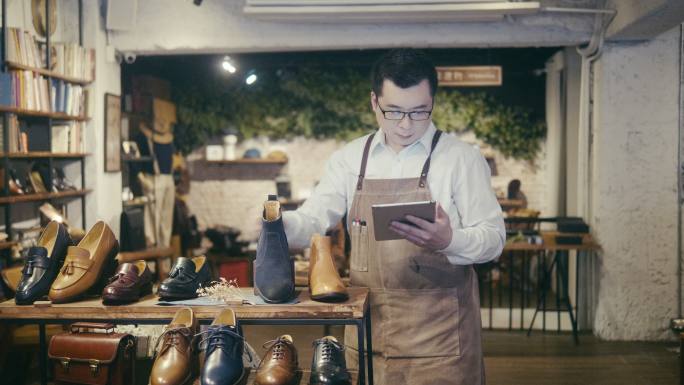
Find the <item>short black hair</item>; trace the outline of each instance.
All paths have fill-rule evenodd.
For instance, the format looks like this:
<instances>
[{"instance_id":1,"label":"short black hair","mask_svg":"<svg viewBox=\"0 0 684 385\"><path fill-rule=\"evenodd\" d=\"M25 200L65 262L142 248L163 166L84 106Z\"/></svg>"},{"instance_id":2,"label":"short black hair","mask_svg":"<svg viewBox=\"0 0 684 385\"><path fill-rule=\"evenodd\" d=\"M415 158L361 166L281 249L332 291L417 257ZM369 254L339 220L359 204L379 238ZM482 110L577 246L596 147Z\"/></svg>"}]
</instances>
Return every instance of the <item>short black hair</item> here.
<instances>
[{"instance_id":1,"label":"short black hair","mask_svg":"<svg viewBox=\"0 0 684 385\"><path fill-rule=\"evenodd\" d=\"M387 52L373 65L371 76L372 90L378 96L382 96L382 88L384 80L388 79L401 88L408 88L417 85L424 80L428 80L430 88L431 96L435 95L438 81L437 77L437 73L434 65L425 52L414 49L403 48L401 49L394 49Z\"/></svg>"}]
</instances>

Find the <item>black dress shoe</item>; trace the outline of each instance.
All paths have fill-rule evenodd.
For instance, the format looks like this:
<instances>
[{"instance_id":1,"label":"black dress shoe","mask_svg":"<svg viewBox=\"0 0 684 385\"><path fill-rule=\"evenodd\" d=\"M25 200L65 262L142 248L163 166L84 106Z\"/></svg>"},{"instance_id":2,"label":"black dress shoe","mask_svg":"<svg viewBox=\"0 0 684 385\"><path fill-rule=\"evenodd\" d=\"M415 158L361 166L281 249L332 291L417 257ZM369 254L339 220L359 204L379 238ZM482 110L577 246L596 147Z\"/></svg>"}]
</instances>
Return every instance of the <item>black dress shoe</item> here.
<instances>
[{"instance_id":1,"label":"black dress shoe","mask_svg":"<svg viewBox=\"0 0 684 385\"><path fill-rule=\"evenodd\" d=\"M60 223L52 221L45 228L39 238L37 246L31 247L28 251L25 264L22 273L22 277L17 289L15 297L15 303L19 305L28 305L48 294L51 286L63 264L67 249L71 244L71 240L65 227Z\"/></svg>"},{"instance_id":2,"label":"black dress shoe","mask_svg":"<svg viewBox=\"0 0 684 385\"><path fill-rule=\"evenodd\" d=\"M351 378L346 366L344 350L343 346L333 336L328 336L314 341L314 352L311 369L310 385L351 385Z\"/></svg>"},{"instance_id":3,"label":"black dress shoe","mask_svg":"<svg viewBox=\"0 0 684 385\"><path fill-rule=\"evenodd\" d=\"M254 290L266 303L280 303L287 302L293 299L295 294L294 269L294 260L290 258L288 244L283 225L279 202L275 195L269 195L268 199L264 204L264 212L262 222L262 229L258 241L256 258L254 262Z\"/></svg>"},{"instance_id":4,"label":"black dress shoe","mask_svg":"<svg viewBox=\"0 0 684 385\"><path fill-rule=\"evenodd\" d=\"M224 309L205 332L200 333L203 337L200 343L200 349L205 350L205 357L202 371L200 377L200 381L201 385L236 385L241 383L246 380L247 374L242 358L244 350L244 339L236 325L237 324L235 315L232 309Z\"/></svg>"},{"instance_id":5,"label":"black dress shoe","mask_svg":"<svg viewBox=\"0 0 684 385\"><path fill-rule=\"evenodd\" d=\"M177 259L168 278L161 283L158 289L158 294L161 300L179 300L196 298L198 295L197 290L202 286L207 285L210 281L210 274L208 265L205 256L199 256L191 259L183 257Z\"/></svg>"}]
</instances>

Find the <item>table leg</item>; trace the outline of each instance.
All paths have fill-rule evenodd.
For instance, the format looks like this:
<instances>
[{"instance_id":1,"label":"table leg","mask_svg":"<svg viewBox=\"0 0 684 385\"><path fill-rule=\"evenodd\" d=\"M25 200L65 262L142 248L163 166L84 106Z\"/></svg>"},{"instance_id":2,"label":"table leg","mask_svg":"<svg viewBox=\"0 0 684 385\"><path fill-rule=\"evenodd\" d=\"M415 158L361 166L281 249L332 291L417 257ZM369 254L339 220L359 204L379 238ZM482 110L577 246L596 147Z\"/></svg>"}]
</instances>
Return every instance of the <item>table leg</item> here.
<instances>
[{"instance_id":1,"label":"table leg","mask_svg":"<svg viewBox=\"0 0 684 385\"><path fill-rule=\"evenodd\" d=\"M359 371L358 373L359 377L358 384L361 385L365 385L365 374L366 370L365 365L365 344L364 337L365 339L364 328L364 321L365 320L361 319L356 321L357 330L357 334L358 342L357 340L358 352L358 367Z\"/></svg>"},{"instance_id":2,"label":"table leg","mask_svg":"<svg viewBox=\"0 0 684 385\"><path fill-rule=\"evenodd\" d=\"M366 311L365 321L366 323L366 338L368 357L367 361L368 369L368 381L369 385L374 385L373 364L372 334L371 327L371 320L370 311Z\"/></svg>"},{"instance_id":3,"label":"table leg","mask_svg":"<svg viewBox=\"0 0 684 385\"><path fill-rule=\"evenodd\" d=\"M527 336L530 336L537 315L539 311L541 306L543 305L543 315L545 318L545 299L547 292L547 285L548 279L557 261L557 255L554 255L554 258L550 267L547 271L545 268L543 271L543 278L541 284L541 292L538 298L537 304L534 315L527 332Z\"/></svg>"},{"instance_id":4,"label":"table leg","mask_svg":"<svg viewBox=\"0 0 684 385\"><path fill-rule=\"evenodd\" d=\"M572 328L574 343L578 346L579 342L577 327L577 322L574 316L572 306L570 302L568 290L569 286L567 280L567 266L564 265L563 261L558 261L558 269L560 273L559 276L562 281L563 281L561 285L564 289L565 293L564 298L564 305L565 305L570 317Z\"/></svg>"},{"instance_id":5,"label":"table leg","mask_svg":"<svg viewBox=\"0 0 684 385\"><path fill-rule=\"evenodd\" d=\"M38 322L39 332L39 363L40 379L41 385L47 385L48 381L47 352L46 330L46 326L44 322Z\"/></svg>"}]
</instances>

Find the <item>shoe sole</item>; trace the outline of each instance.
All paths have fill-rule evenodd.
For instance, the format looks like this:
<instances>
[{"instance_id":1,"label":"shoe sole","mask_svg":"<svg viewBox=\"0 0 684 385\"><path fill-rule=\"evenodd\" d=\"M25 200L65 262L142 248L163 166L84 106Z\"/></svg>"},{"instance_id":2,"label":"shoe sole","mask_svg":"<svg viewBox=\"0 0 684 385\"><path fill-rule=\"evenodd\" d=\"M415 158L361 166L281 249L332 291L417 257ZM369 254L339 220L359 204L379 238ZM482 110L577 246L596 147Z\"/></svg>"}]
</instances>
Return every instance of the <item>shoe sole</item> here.
<instances>
[{"instance_id":1,"label":"shoe sole","mask_svg":"<svg viewBox=\"0 0 684 385\"><path fill-rule=\"evenodd\" d=\"M348 294L338 293L322 293L324 294L312 295L311 294L311 299L315 301L326 302L342 302L348 300L349 298Z\"/></svg>"},{"instance_id":2,"label":"shoe sole","mask_svg":"<svg viewBox=\"0 0 684 385\"><path fill-rule=\"evenodd\" d=\"M265 302L271 304L278 304L290 302L296 298L296 290L293 290L293 294L287 299L283 300L271 300L262 295L259 289L255 286L254 289L255 294L259 296Z\"/></svg>"}]
</instances>

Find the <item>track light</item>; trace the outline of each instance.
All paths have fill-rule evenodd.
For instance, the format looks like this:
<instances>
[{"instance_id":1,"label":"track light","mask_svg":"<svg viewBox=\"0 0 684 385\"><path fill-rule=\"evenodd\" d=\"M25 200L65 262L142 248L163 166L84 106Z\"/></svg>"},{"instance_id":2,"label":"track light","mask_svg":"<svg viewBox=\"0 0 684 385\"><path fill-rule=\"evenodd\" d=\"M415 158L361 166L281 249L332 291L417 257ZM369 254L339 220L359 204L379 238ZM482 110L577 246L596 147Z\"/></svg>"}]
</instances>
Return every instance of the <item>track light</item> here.
<instances>
[{"instance_id":1,"label":"track light","mask_svg":"<svg viewBox=\"0 0 684 385\"><path fill-rule=\"evenodd\" d=\"M232 74L236 72L237 68L235 66L232 62L229 56L225 56L221 64L223 69L228 72Z\"/></svg>"},{"instance_id":2,"label":"track light","mask_svg":"<svg viewBox=\"0 0 684 385\"><path fill-rule=\"evenodd\" d=\"M250 70L252 71L249 71L246 78L245 77L245 82L247 85L251 85L257 81L257 76L254 70Z\"/></svg>"}]
</instances>

